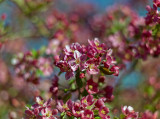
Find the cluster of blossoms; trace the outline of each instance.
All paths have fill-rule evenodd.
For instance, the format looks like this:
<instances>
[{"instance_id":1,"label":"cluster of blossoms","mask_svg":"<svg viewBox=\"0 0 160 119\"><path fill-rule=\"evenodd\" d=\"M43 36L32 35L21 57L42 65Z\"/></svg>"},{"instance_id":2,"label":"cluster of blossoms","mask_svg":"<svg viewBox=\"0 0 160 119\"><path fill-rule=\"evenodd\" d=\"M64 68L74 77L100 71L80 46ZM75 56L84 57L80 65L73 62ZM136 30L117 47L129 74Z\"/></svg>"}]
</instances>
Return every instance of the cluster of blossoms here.
<instances>
[{"instance_id":1,"label":"cluster of blossoms","mask_svg":"<svg viewBox=\"0 0 160 119\"><path fill-rule=\"evenodd\" d=\"M47 29L49 29L51 33L52 37L59 39L62 42L66 41L71 42L80 42L87 43L81 39L83 39L92 38L90 37L92 34L89 28L90 27L88 23L85 21L89 21L90 16L93 15L94 11L95 11L92 6L93 5L89 5L83 4L84 5L78 4L74 5L74 4L70 6L72 6L72 10L67 12L69 13L67 14L57 9L52 10L52 12L48 15L44 18L46 18L45 23L47 27ZM68 3L71 4L73 3ZM80 32L83 31L85 32Z\"/></svg>"},{"instance_id":2,"label":"cluster of blossoms","mask_svg":"<svg viewBox=\"0 0 160 119\"><path fill-rule=\"evenodd\" d=\"M20 77L21 77L29 82L36 83L34 84L38 83L40 77L43 76L50 76L52 74L53 70L53 62L50 58L40 57L38 52L34 51L35 52L27 52L23 54L21 52L14 60L13 58L12 62L15 66L15 73Z\"/></svg>"},{"instance_id":3,"label":"cluster of blossoms","mask_svg":"<svg viewBox=\"0 0 160 119\"><path fill-rule=\"evenodd\" d=\"M146 7L147 11L148 11L147 16L146 15L145 20L146 26L143 28L141 37L142 39L140 43L139 41L139 50L138 48L139 52L140 52L144 54L149 54L155 57L156 55L157 57L160 53L160 38L159 33L160 29L159 28L160 18L160 14L158 8L159 6L160 8L160 1L158 0L153 0L153 8L152 8L149 6Z\"/></svg>"},{"instance_id":4,"label":"cluster of blossoms","mask_svg":"<svg viewBox=\"0 0 160 119\"><path fill-rule=\"evenodd\" d=\"M91 15L95 13L92 13L87 11L89 10L84 8L86 14L85 15L83 14L79 11L71 11L71 13L67 14L60 12L57 10L52 13L49 17L47 17L46 23L49 29L54 29L54 38L59 39L59 41L64 42L72 40L82 43L86 43L86 41L82 41L81 39L83 39L97 37L104 41L106 41L106 46L113 49L113 53L118 59L119 57L119 63L124 63L124 61L131 61L136 58L141 58L145 59L147 56L151 54L153 56L160 53L155 49L159 49L159 45L155 44L160 41L158 40L154 40L150 38L149 43L145 41L145 42L140 39L144 39L144 35L140 35L146 30L145 19L141 17L128 7L126 6L120 5L122 6L117 6L113 7L104 14L99 14ZM92 20L87 17L89 16L93 15ZM89 22L89 24L85 24L85 20ZM81 34L82 32L80 31L85 31L85 33ZM144 44L149 44L150 43L153 45L146 45ZM61 27L58 27L60 23ZM68 34L69 31L69 36ZM146 51L147 48L147 53ZM157 52L155 53L152 52Z\"/></svg>"},{"instance_id":5,"label":"cluster of blossoms","mask_svg":"<svg viewBox=\"0 0 160 119\"><path fill-rule=\"evenodd\" d=\"M53 109L52 104L52 99L47 100L49 101L44 102L44 100L40 97L36 97L36 103L31 106L29 109L29 107L25 107L27 108L25 111L25 119L66 119L70 119L74 118L79 119L111 119L110 112L109 108L105 106L106 102L106 98L101 98L97 99L95 98L91 95L87 95L80 100L74 101L68 100L65 104L62 100L58 100L56 106L57 107ZM157 119L158 115L158 114L156 111L154 114L149 111L146 111L139 116L138 112L135 112L132 106L123 106L121 110L122 110L121 119ZM115 119L118 119L116 116Z\"/></svg>"},{"instance_id":6,"label":"cluster of blossoms","mask_svg":"<svg viewBox=\"0 0 160 119\"><path fill-rule=\"evenodd\" d=\"M159 24L160 24L160 13L158 9L160 6L160 1L158 0L153 0L153 8L152 8L149 6L146 7L147 11L148 11L147 15L145 19L146 19L146 24L156 24L154 23Z\"/></svg>"},{"instance_id":7,"label":"cluster of blossoms","mask_svg":"<svg viewBox=\"0 0 160 119\"><path fill-rule=\"evenodd\" d=\"M65 76L67 80L74 76L74 72L78 71L79 70L83 72L86 72L91 75L97 74L101 71L104 73L112 74L117 76L119 73L119 67L114 64L116 63L114 59L111 55L112 54L112 50L107 50L106 46L102 42L102 45L97 38L93 41L88 40L89 44L88 46L81 45L78 43L74 43L69 46L66 46L61 54L59 58L59 61L56 62L56 66L60 68L61 72L66 72Z\"/></svg>"},{"instance_id":8,"label":"cluster of blossoms","mask_svg":"<svg viewBox=\"0 0 160 119\"><path fill-rule=\"evenodd\" d=\"M138 119L138 112L135 112L133 108L130 106L126 107L128 106L124 106L123 108L122 106L122 112L125 116L125 119L130 119L135 118L133 119Z\"/></svg>"},{"instance_id":9,"label":"cluster of blossoms","mask_svg":"<svg viewBox=\"0 0 160 119\"><path fill-rule=\"evenodd\" d=\"M74 102L70 100L68 100L64 105L63 101L58 101L57 106L57 108L60 112L64 114L64 115L61 116L69 116L69 117L73 116L77 118L86 119L94 119L96 117L101 117L103 119L110 119L110 116L108 115L109 111L109 107L108 109L105 105L105 100L107 99L103 98L96 99L91 95L87 95L89 96L84 97L79 101Z\"/></svg>"},{"instance_id":10,"label":"cluster of blossoms","mask_svg":"<svg viewBox=\"0 0 160 119\"><path fill-rule=\"evenodd\" d=\"M100 15L97 15L93 16L93 19L88 19L87 15L88 16L92 14L88 9L83 9L85 12L85 14L81 13L82 12L77 9L72 11L68 14L67 15L64 13L57 10L53 11L51 15L47 17L46 22L47 28L54 31L54 37L53 35L54 40L50 41L50 42L47 49L46 50L46 55L50 54L57 55L61 48L62 48L72 40L80 42L79 39L82 39L81 36L90 37L88 36L98 37L106 41L105 45L109 48L113 48L113 53L116 58L118 58L119 63L124 63L124 61L129 60L130 61L136 58L141 58L146 59L147 55L158 56L160 53L160 39L158 38L154 39L152 35L152 31L150 31L146 30L144 22L148 20L138 16L135 12L130 9L129 7L123 6L118 7L116 6L104 14ZM71 71L67 71L67 79L74 75L73 74L73 73L77 66L73 69L74 65L73 67L72 65ZM84 31L84 28L89 30L85 32L88 34L86 35L76 35L81 33L80 32L80 31ZM158 1L154 1L154 3L158 6L159 6L159 2ZM84 65L83 65L83 71L88 66ZM89 24L85 25L85 21L89 21ZM93 72L98 72L97 68L95 66L95 71ZM82 51L78 51L82 54L86 51L80 52ZM121 23L123 25L121 25L117 23ZM88 62L93 62L94 60L90 61ZM84 16L85 20L82 19ZM116 14L122 14L120 15L116 16L118 15ZM127 28L129 30L124 30ZM86 27L81 27L81 26L85 26ZM61 59L62 61L65 59ZM85 58L86 56L82 57ZM89 48L86 49L89 50ZM115 70L114 67L113 70ZM84 22L79 22L82 21ZM107 30L110 29L112 30ZM69 36L68 34L69 31Z\"/></svg>"},{"instance_id":11,"label":"cluster of blossoms","mask_svg":"<svg viewBox=\"0 0 160 119\"><path fill-rule=\"evenodd\" d=\"M96 82L92 79L90 79L88 80L86 85L85 88L87 90L88 94L93 94L91 95L99 93L97 94L102 95L104 96L102 97L105 97L107 102L108 102L112 101L114 97L113 94L113 87L109 85L108 85L104 87L103 85L101 89L98 85L104 84L104 79L105 81L104 77L100 77L98 81L99 82Z\"/></svg>"},{"instance_id":12,"label":"cluster of blossoms","mask_svg":"<svg viewBox=\"0 0 160 119\"><path fill-rule=\"evenodd\" d=\"M67 119L67 117L70 118L72 117L84 119L93 119L97 117L101 117L103 119L110 119L110 116L108 115L109 111L109 107L108 109L105 105L105 98L96 99L91 95L87 95L89 96L84 97L79 101L74 102L70 100L69 100L64 104L62 100L59 100L57 103L57 109L52 109L51 106L51 101L53 100L49 99L48 101L44 102L44 101L41 97L37 97L36 100L36 104L32 105L30 110L27 106L25 113L25 119L53 119L62 118ZM58 116L58 110L61 114L61 115Z\"/></svg>"},{"instance_id":13,"label":"cluster of blossoms","mask_svg":"<svg viewBox=\"0 0 160 119\"><path fill-rule=\"evenodd\" d=\"M154 39L152 35L154 33L152 31L148 31L144 30L142 34L142 42L138 44L141 46L141 50L143 53L144 54L149 54L156 57L157 56L160 54L160 37L155 39Z\"/></svg>"},{"instance_id":14,"label":"cluster of blossoms","mask_svg":"<svg viewBox=\"0 0 160 119\"><path fill-rule=\"evenodd\" d=\"M106 44L108 48L112 48L113 49L113 53L119 61L119 62L123 64L126 60L129 61L133 61L135 58L140 59L138 58L146 59L148 55L154 56L158 56L160 53L160 44L159 29L159 25L157 24L153 26L153 24L145 24L146 21L147 23L147 18L145 18L141 17L128 7L123 5L121 6L117 6L113 7L107 12L103 15L98 15L94 17L93 18L91 24L92 31L93 33L97 33L96 37L98 37L106 41ZM156 7L157 15L156 15L159 19L159 13L157 8ZM154 2L157 6L158 7L159 3L158 1ZM146 14L150 16L150 13Z\"/></svg>"},{"instance_id":15,"label":"cluster of blossoms","mask_svg":"<svg viewBox=\"0 0 160 119\"><path fill-rule=\"evenodd\" d=\"M32 105L31 108L31 109L27 107L27 109L25 111L25 119L57 119L58 110L56 109L52 109L51 106L52 99L47 100L49 101L44 102L44 100L40 97L36 97L36 104Z\"/></svg>"},{"instance_id":16,"label":"cluster of blossoms","mask_svg":"<svg viewBox=\"0 0 160 119\"><path fill-rule=\"evenodd\" d=\"M100 16L102 17L94 17L91 23L92 23L91 28L96 29L96 32L99 32L102 33L97 36L103 39L106 43L104 44L108 45L106 46L113 49L113 53L119 60L119 62L123 64L124 61L131 61L137 57L138 53L132 48L134 47L135 49L138 47L133 45L138 44L136 43L140 42L140 32L142 28L145 24L144 23L144 19L145 18L141 17L132 10L127 6L122 5L116 6L115 6L111 8L103 15Z\"/></svg>"},{"instance_id":17,"label":"cluster of blossoms","mask_svg":"<svg viewBox=\"0 0 160 119\"><path fill-rule=\"evenodd\" d=\"M123 115L124 118L122 119L157 119L158 115L158 114L156 111L153 115L153 113L149 111L148 110L143 113L142 113L140 117L139 116L138 112L135 112L133 108L134 107L128 106L124 106L123 108L122 106L122 110L121 108Z\"/></svg>"},{"instance_id":18,"label":"cluster of blossoms","mask_svg":"<svg viewBox=\"0 0 160 119\"><path fill-rule=\"evenodd\" d=\"M33 83L37 83L39 80L41 76L45 76L45 78L49 77L53 72L54 68L54 63L57 59L58 61L58 56L61 50L64 46L64 45L68 44L68 43L64 41L62 43L60 40L56 39L52 39L48 44L48 46L36 51L37 50L27 51L29 52L20 53L13 58L12 61L13 66L14 64L15 72L18 76L23 78L28 81ZM2 45L2 43L0 43L0 48Z\"/></svg>"},{"instance_id":19,"label":"cluster of blossoms","mask_svg":"<svg viewBox=\"0 0 160 119\"><path fill-rule=\"evenodd\" d=\"M147 110L148 111L146 111L143 113L141 118L139 119L157 119L158 117L158 113L157 112L153 113Z\"/></svg>"},{"instance_id":20,"label":"cluster of blossoms","mask_svg":"<svg viewBox=\"0 0 160 119\"><path fill-rule=\"evenodd\" d=\"M108 15L109 14L106 15L111 23L109 27L109 28L120 27L120 28L114 31L108 31L108 36L109 37L105 38L107 43L109 40L111 43L111 47L115 49L116 47L116 50L112 52L117 54L115 55L122 58L122 62L126 60L129 61L134 60L132 59L139 58L146 59L148 55L154 56L158 56L160 53L160 43L158 26L152 26L154 25L147 26L149 25L144 23L148 20L146 18L140 17L133 11L126 7L121 6L120 8L123 7L123 10L115 9L113 11L109 12L110 14ZM114 22L117 22L117 19L119 19L118 22L119 22L124 25L121 26ZM124 17L119 16L115 15L119 13L124 15ZM151 32L151 29L155 29L153 30ZM126 32L126 28L128 29ZM111 18L110 17L111 14ZM149 30L148 28L149 26Z\"/></svg>"},{"instance_id":21,"label":"cluster of blossoms","mask_svg":"<svg viewBox=\"0 0 160 119\"><path fill-rule=\"evenodd\" d=\"M105 78L104 76L100 76L98 80L99 81L92 79L92 78L86 81L87 80L83 81L84 75L83 78L79 78L78 80L82 80L82 82L83 87L80 87L81 91L79 92L79 96L84 96L83 93L91 95L97 95L97 94L101 97L105 97L107 102L111 102L114 98L113 91L113 87L110 85L105 85ZM76 85L77 81L77 80L75 81L74 79L70 81L68 89L64 88L63 86L59 85L60 83L59 78L58 76L54 76L52 84L49 90L49 91L55 99L61 98L64 99L64 98L60 96L62 96L62 92L65 92L63 93L64 97L66 96L70 96L67 94L70 94L76 91L77 88L78 90L79 85ZM78 81L78 83L82 83L81 82Z\"/></svg>"}]
</instances>

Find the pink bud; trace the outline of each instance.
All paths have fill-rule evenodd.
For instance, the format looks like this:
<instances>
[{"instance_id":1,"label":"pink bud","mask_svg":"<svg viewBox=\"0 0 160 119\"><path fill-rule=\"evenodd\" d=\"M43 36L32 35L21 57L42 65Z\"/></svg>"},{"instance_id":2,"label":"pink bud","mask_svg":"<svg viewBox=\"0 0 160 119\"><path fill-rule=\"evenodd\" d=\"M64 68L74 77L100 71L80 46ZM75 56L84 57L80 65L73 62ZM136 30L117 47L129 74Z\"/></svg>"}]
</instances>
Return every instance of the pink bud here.
<instances>
[{"instance_id":1,"label":"pink bud","mask_svg":"<svg viewBox=\"0 0 160 119\"><path fill-rule=\"evenodd\" d=\"M82 80L85 76L85 74L83 73L82 74L81 72L80 77Z\"/></svg>"},{"instance_id":2,"label":"pink bud","mask_svg":"<svg viewBox=\"0 0 160 119\"><path fill-rule=\"evenodd\" d=\"M5 20L7 16L4 12L1 16L1 19L4 20Z\"/></svg>"}]
</instances>

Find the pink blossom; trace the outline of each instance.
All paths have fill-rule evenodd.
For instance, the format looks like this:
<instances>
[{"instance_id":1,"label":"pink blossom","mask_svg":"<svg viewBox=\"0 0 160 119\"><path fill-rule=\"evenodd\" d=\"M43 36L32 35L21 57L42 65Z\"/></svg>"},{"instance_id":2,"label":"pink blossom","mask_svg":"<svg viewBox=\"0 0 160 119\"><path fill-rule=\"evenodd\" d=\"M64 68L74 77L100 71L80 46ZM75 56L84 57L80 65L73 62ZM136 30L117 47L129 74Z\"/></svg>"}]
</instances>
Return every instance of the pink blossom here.
<instances>
[{"instance_id":1,"label":"pink blossom","mask_svg":"<svg viewBox=\"0 0 160 119\"><path fill-rule=\"evenodd\" d=\"M93 81L93 79L91 79L87 81L87 83L86 87L85 87L88 93L90 94L94 94L98 92L99 91L98 88L98 84Z\"/></svg>"},{"instance_id":2,"label":"pink blossom","mask_svg":"<svg viewBox=\"0 0 160 119\"><path fill-rule=\"evenodd\" d=\"M129 107L125 106L120 109L122 109L122 113L125 115L126 119L128 119L133 118L138 119L138 112L135 112L133 108L134 107L128 106Z\"/></svg>"},{"instance_id":3,"label":"pink blossom","mask_svg":"<svg viewBox=\"0 0 160 119\"><path fill-rule=\"evenodd\" d=\"M84 110L84 111L81 116L81 119L93 119L94 118L94 114L93 111L92 111L88 109Z\"/></svg>"},{"instance_id":4,"label":"pink blossom","mask_svg":"<svg viewBox=\"0 0 160 119\"><path fill-rule=\"evenodd\" d=\"M108 117L105 119L110 119L110 117L106 115L109 113L109 109L106 107L104 106L100 108L99 111L99 115L102 119L106 117Z\"/></svg>"}]
</instances>

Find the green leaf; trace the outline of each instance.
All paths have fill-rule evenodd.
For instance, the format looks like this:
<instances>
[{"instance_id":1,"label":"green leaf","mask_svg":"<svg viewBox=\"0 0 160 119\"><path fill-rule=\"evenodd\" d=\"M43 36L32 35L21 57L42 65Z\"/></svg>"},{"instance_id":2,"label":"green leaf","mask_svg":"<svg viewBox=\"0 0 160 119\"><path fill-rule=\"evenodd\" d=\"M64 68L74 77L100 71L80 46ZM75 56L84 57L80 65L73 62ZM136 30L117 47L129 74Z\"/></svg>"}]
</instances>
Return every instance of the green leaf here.
<instances>
[{"instance_id":1,"label":"green leaf","mask_svg":"<svg viewBox=\"0 0 160 119\"><path fill-rule=\"evenodd\" d=\"M74 116L70 116L72 117L69 117L69 119L74 119Z\"/></svg>"},{"instance_id":2,"label":"green leaf","mask_svg":"<svg viewBox=\"0 0 160 119\"><path fill-rule=\"evenodd\" d=\"M104 67L100 67L100 71L107 75L111 75L115 73L111 71L108 71L110 70Z\"/></svg>"},{"instance_id":3,"label":"green leaf","mask_svg":"<svg viewBox=\"0 0 160 119\"><path fill-rule=\"evenodd\" d=\"M87 90L85 88L82 94L82 96L87 96L88 94Z\"/></svg>"},{"instance_id":4,"label":"green leaf","mask_svg":"<svg viewBox=\"0 0 160 119\"><path fill-rule=\"evenodd\" d=\"M62 118L65 114L65 112L63 112L59 115L61 115Z\"/></svg>"},{"instance_id":5,"label":"green leaf","mask_svg":"<svg viewBox=\"0 0 160 119\"><path fill-rule=\"evenodd\" d=\"M118 117L114 117L113 119L120 119Z\"/></svg>"},{"instance_id":6,"label":"green leaf","mask_svg":"<svg viewBox=\"0 0 160 119\"><path fill-rule=\"evenodd\" d=\"M125 119L125 115L121 114L120 117L120 119Z\"/></svg>"},{"instance_id":7,"label":"green leaf","mask_svg":"<svg viewBox=\"0 0 160 119\"><path fill-rule=\"evenodd\" d=\"M61 119L68 119L66 116L66 112L63 112L59 115L61 115Z\"/></svg>"},{"instance_id":8,"label":"green leaf","mask_svg":"<svg viewBox=\"0 0 160 119\"><path fill-rule=\"evenodd\" d=\"M76 88L76 86L73 82L71 85L71 90L75 90Z\"/></svg>"},{"instance_id":9,"label":"green leaf","mask_svg":"<svg viewBox=\"0 0 160 119\"><path fill-rule=\"evenodd\" d=\"M60 71L58 74L59 77L63 72Z\"/></svg>"},{"instance_id":10,"label":"green leaf","mask_svg":"<svg viewBox=\"0 0 160 119\"><path fill-rule=\"evenodd\" d=\"M37 71L36 69L36 76L42 76L43 75L43 71L42 71L38 69Z\"/></svg>"},{"instance_id":11,"label":"green leaf","mask_svg":"<svg viewBox=\"0 0 160 119\"><path fill-rule=\"evenodd\" d=\"M151 104L148 104L143 107L147 110L154 111L156 110L155 106Z\"/></svg>"},{"instance_id":12,"label":"green leaf","mask_svg":"<svg viewBox=\"0 0 160 119\"><path fill-rule=\"evenodd\" d=\"M98 110L93 110L94 114L94 115L98 115L99 110L98 112Z\"/></svg>"},{"instance_id":13,"label":"green leaf","mask_svg":"<svg viewBox=\"0 0 160 119\"><path fill-rule=\"evenodd\" d=\"M71 93L69 93L65 95L63 99L64 102L66 103L71 97L72 96Z\"/></svg>"},{"instance_id":14,"label":"green leaf","mask_svg":"<svg viewBox=\"0 0 160 119\"><path fill-rule=\"evenodd\" d=\"M109 108L110 109L114 108L110 105L111 104L106 103L105 102L105 106Z\"/></svg>"},{"instance_id":15,"label":"green leaf","mask_svg":"<svg viewBox=\"0 0 160 119\"><path fill-rule=\"evenodd\" d=\"M26 104L26 107L31 108L32 105L30 104Z\"/></svg>"},{"instance_id":16,"label":"green leaf","mask_svg":"<svg viewBox=\"0 0 160 119\"><path fill-rule=\"evenodd\" d=\"M160 32L160 24L157 24L152 31L152 35L155 36L159 34Z\"/></svg>"},{"instance_id":17,"label":"green leaf","mask_svg":"<svg viewBox=\"0 0 160 119\"><path fill-rule=\"evenodd\" d=\"M78 87L78 88L82 88L83 87L83 83L81 78L80 80L80 71L78 69L76 72L76 77L75 75L76 79L76 83Z\"/></svg>"},{"instance_id":18,"label":"green leaf","mask_svg":"<svg viewBox=\"0 0 160 119\"><path fill-rule=\"evenodd\" d=\"M149 96L152 96L155 91L153 87L151 86L150 86L146 88L146 91Z\"/></svg>"},{"instance_id":19,"label":"green leaf","mask_svg":"<svg viewBox=\"0 0 160 119\"><path fill-rule=\"evenodd\" d=\"M38 52L37 51L33 49L32 51L31 49L31 52L34 58L38 58Z\"/></svg>"},{"instance_id":20,"label":"green leaf","mask_svg":"<svg viewBox=\"0 0 160 119\"><path fill-rule=\"evenodd\" d=\"M67 93L68 91L68 89L64 89L64 92Z\"/></svg>"},{"instance_id":21,"label":"green leaf","mask_svg":"<svg viewBox=\"0 0 160 119\"><path fill-rule=\"evenodd\" d=\"M101 119L101 117L95 117L95 119Z\"/></svg>"},{"instance_id":22,"label":"green leaf","mask_svg":"<svg viewBox=\"0 0 160 119\"><path fill-rule=\"evenodd\" d=\"M73 82L74 84L74 81L76 80L73 79L69 80L69 82L70 86Z\"/></svg>"}]
</instances>

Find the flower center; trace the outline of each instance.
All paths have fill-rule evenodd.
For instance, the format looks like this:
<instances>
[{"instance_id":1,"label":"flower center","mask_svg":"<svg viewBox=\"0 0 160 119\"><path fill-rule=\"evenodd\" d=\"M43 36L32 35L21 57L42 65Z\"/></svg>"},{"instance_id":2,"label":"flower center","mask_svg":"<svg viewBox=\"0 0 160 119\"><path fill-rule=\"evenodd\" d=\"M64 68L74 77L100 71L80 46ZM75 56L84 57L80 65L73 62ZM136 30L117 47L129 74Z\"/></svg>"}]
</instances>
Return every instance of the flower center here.
<instances>
[{"instance_id":1,"label":"flower center","mask_svg":"<svg viewBox=\"0 0 160 119\"><path fill-rule=\"evenodd\" d=\"M84 103L87 103L87 100L85 98Z\"/></svg>"},{"instance_id":2,"label":"flower center","mask_svg":"<svg viewBox=\"0 0 160 119\"><path fill-rule=\"evenodd\" d=\"M91 85L89 85L89 89L93 89L93 86Z\"/></svg>"},{"instance_id":3,"label":"flower center","mask_svg":"<svg viewBox=\"0 0 160 119\"><path fill-rule=\"evenodd\" d=\"M106 112L103 108L101 112L102 114L106 114Z\"/></svg>"},{"instance_id":4,"label":"flower center","mask_svg":"<svg viewBox=\"0 0 160 119\"><path fill-rule=\"evenodd\" d=\"M80 114L80 111L76 111L77 114Z\"/></svg>"},{"instance_id":5,"label":"flower center","mask_svg":"<svg viewBox=\"0 0 160 119\"><path fill-rule=\"evenodd\" d=\"M80 58L77 58L75 62L77 63L75 64L79 64L80 62Z\"/></svg>"},{"instance_id":6,"label":"flower center","mask_svg":"<svg viewBox=\"0 0 160 119\"><path fill-rule=\"evenodd\" d=\"M87 115L88 119L90 116L88 113Z\"/></svg>"},{"instance_id":7,"label":"flower center","mask_svg":"<svg viewBox=\"0 0 160 119\"><path fill-rule=\"evenodd\" d=\"M90 69L94 69L95 64L94 66L94 64L90 64L89 67Z\"/></svg>"}]
</instances>

